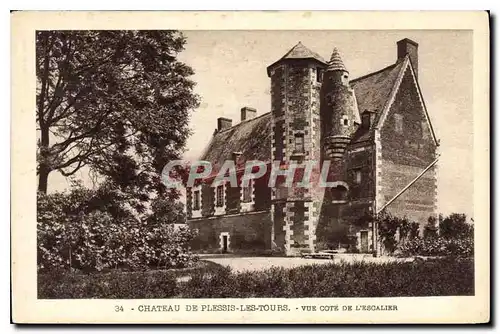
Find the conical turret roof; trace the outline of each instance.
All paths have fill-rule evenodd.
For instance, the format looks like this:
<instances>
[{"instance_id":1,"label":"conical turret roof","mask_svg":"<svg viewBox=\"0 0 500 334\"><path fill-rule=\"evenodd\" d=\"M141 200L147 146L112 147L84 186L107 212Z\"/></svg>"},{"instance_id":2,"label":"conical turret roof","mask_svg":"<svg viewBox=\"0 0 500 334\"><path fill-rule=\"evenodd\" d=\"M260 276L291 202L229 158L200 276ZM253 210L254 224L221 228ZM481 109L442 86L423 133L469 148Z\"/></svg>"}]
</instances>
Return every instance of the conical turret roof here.
<instances>
[{"instance_id":1,"label":"conical turret roof","mask_svg":"<svg viewBox=\"0 0 500 334\"><path fill-rule=\"evenodd\" d=\"M328 66L327 71L335 71L339 70L348 72L342 60L339 50L336 48L334 48L330 59L328 63Z\"/></svg>"}]
</instances>

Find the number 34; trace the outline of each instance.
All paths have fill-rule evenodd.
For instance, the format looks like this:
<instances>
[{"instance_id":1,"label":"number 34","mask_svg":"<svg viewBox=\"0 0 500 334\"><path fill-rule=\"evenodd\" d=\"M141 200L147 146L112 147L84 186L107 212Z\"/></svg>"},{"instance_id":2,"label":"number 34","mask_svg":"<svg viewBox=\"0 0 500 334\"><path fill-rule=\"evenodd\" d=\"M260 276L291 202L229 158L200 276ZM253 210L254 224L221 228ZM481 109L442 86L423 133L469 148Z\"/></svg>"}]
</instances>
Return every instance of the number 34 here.
<instances>
[{"instance_id":1,"label":"number 34","mask_svg":"<svg viewBox=\"0 0 500 334\"><path fill-rule=\"evenodd\" d=\"M114 308L115 312L123 312L124 310L123 306L119 305L116 305Z\"/></svg>"}]
</instances>

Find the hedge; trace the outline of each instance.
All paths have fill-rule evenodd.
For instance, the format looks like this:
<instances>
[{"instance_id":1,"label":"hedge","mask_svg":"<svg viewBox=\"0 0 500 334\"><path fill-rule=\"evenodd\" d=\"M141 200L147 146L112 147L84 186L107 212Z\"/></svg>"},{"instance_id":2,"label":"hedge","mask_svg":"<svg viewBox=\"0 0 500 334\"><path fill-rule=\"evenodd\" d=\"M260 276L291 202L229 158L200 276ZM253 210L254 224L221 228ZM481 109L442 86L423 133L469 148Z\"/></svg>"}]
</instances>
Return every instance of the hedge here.
<instances>
[{"instance_id":1,"label":"hedge","mask_svg":"<svg viewBox=\"0 0 500 334\"><path fill-rule=\"evenodd\" d=\"M186 277L186 272L166 271L136 272L131 273L113 272L106 274L47 274L39 275L38 288L39 298L200 298L223 298L276 297L289 298L312 297L374 297L474 295L474 262L470 259L440 259L421 263L404 262L380 264L370 263L349 263L317 265L307 265L290 269L274 267L263 271L252 271L240 273L233 272L227 267L222 267L211 264L197 269L189 273L190 280L177 280L179 276Z\"/></svg>"}]
</instances>

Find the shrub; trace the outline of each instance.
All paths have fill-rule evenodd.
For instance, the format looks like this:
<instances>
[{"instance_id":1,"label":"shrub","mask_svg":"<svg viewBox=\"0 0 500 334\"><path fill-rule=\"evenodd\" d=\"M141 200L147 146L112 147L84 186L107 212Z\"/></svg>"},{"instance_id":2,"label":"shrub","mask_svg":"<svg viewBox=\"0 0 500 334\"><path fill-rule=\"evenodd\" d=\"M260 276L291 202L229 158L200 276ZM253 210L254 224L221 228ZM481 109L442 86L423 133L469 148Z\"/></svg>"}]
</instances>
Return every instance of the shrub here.
<instances>
[{"instance_id":1,"label":"shrub","mask_svg":"<svg viewBox=\"0 0 500 334\"><path fill-rule=\"evenodd\" d=\"M436 237L432 238L417 238L406 242L401 248L402 254L406 256L412 256L416 255L427 256L444 256L467 257L473 256L474 247L472 238L448 239L441 237Z\"/></svg>"},{"instance_id":2,"label":"shrub","mask_svg":"<svg viewBox=\"0 0 500 334\"><path fill-rule=\"evenodd\" d=\"M85 298L169 298L177 295L177 283L174 275L166 271L134 272L121 272L115 271L108 273L101 273L83 274L75 272L55 273L48 273L39 275L38 280L38 298L66 299Z\"/></svg>"},{"instance_id":3,"label":"shrub","mask_svg":"<svg viewBox=\"0 0 500 334\"><path fill-rule=\"evenodd\" d=\"M474 228L473 230L473 225L467 223L465 214L452 213L452 214L444 218L440 215L439 230L439 235L445 238L473 238Z\"/></svg>"},{"instance_id":4,"label":"shrub","mask_svg":"<svg viewBox=\"0 0 500 334\"><path fill-rule=\"evenodd\" d=\"M427 223L424 227L424 232L423 234L424 238L433 238L438 236L438 229L436 217L430 216Z\"/></svg>"},{"instance_id":5,"label":"shrub","mask_svg":"<svg viewBox=\"0 0 500 334\"><path fill-rule=\"evenodd\" d=\"M408 296L474 295L474 262L469 259L447 259L419 263L399 262L382 264L370 263L331 263L323 265L309 265L288 269L273 267L266 270L235 273L228 268L212 264L194 269L190 272L178 271L121 272L115 271L106 274L96 273L87 275L57 272L39 275L39 298L220 298L273 298L334 297L385 297ZM186 282L176 282L176 276L184 276L190 274L192 278Z\"/></svg>"},{"instance_id":6,"label":"shrub","mask_svg":"<svg viewBox=\"0 0 500 334\"><path fill-rule=\"evenodd\" d=\"M377 218L379 231L379 235L385 251L392 254L396 251L399 246L407 240L412 239L417 237L419 232L419 224L410 220L407 217L401 218L394 216L387 212L382 212ZM396 237L398 230L399 232L399 238Z\"/></svg>"},{"instance_id":7,"label":"shrub","mask_svg":"<svg viewBox=\"0 0 500 334\"><path fill-rule=\"evenodd\" d=\"M101 189L96 191L77 187L68 193L38 194L37 226L38 230L38 270L49 271L59 268L78 269L88 272L114 268L127 268L135 270L152 266L156 268L179 268L189 266L196 260L190 253L189 244L196 234L186 226L175 227L173 223L182 220L182 208L176 204L169 204L170 210L160 209L142 220L128 213L110 200L104 201L102 206L96 205L96 198L107 198L108 194ZM165 202L158 201L155 207Z\"/></svg>"}]
</instances>

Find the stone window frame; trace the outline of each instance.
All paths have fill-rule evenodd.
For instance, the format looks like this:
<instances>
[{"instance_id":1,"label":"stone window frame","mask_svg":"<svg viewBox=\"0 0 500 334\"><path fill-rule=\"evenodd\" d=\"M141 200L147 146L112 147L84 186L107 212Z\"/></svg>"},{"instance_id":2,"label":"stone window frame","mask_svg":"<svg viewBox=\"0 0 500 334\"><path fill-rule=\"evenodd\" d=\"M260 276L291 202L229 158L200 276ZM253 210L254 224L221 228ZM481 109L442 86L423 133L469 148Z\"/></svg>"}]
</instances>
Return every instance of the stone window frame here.
<instances>
[{"instance_id":1,"label":"stone window frame","mask_svg":"<svg viewBox=\"0 0 500 334\"><path fill-rule=\"evenodd\" d=\"M223 207L224 205L224 185L220 185L216 187L216 207Z\"/></svg>"},{"instance_id":2,"label":"stone window frame","mask_svg":"<svg viewBox=\"0 0 500 334\"><path fill-rule=\"evenodd\" d=\"M350 191L349 186L346 182L342 181L337 181L333 182L332 186L329 190L332 196L332 203L347 203L348 199L349 189ZM341 194L333 190L336 189L341 190L344 192L341 197L343 198L335 198L335 194Z\"/></svg>"},{"instance_id":3,"label":"stone window frame","mask_svg":"<svg viewBox=\"0 0 500 334\"><path fill-rule=\"evenodd\" d=\"M323 79L323 69L320 67L316 67L316 82L321 83Z\"/></svg>"},{"instance_id":4,"label":"stone window frame","mask_svg":"<svg viewBox=\"0 0 500 334\"><path fill-rule=\"evenodd\" d=\"M193 193L192 210L196 211L201 209L201 190L199 189L195 190L194 189Z\"/></svg>"},{"instance_id":5,"label":"stone window frame","mask_svg":"<svg viewBox=\"0 0 500 334\"><path fill-rule=\"evenodd\" d=\"M252 202L253 183L253 181L251 178L248 183L248 186L242 187L242 202L244 203L248 203Z\"/></svg>"},{"instance_id":6,"label":"stone window frame","mask_svg":"<svg viewBox=\"0 0 500 334\"><path fill-rule=\"evenodd\" d=\"M297 153L304 153L305 151L305 135L302 133L296 133L294 136L294 152ZM297 140L300 138L301 141Z\"/></svg>"},{"instance_id":7,"label":"stone window frame","mask_svg":"<svg viewBox=\"0 0 500 334\"><path fill-rule=\"evenodd\" d=\"M231 237L229 232L221 232L219 235L219 242L221 252L223 249L223 237L226 236L227 236L227 251L229 252L231 248L230 249L230 245Z\"/></svg>"},{"instance_id":8,"label":"stone window frame","mask_svg":"<svg viewBox=\"0 0 500 334\"><path fill-rule=\"evenodd\" d=\"M340 122L342 126L349 126L350 120L349 122L349 117L347 115L343 115L341 118Z\"/></svg>"}]
</instances>

